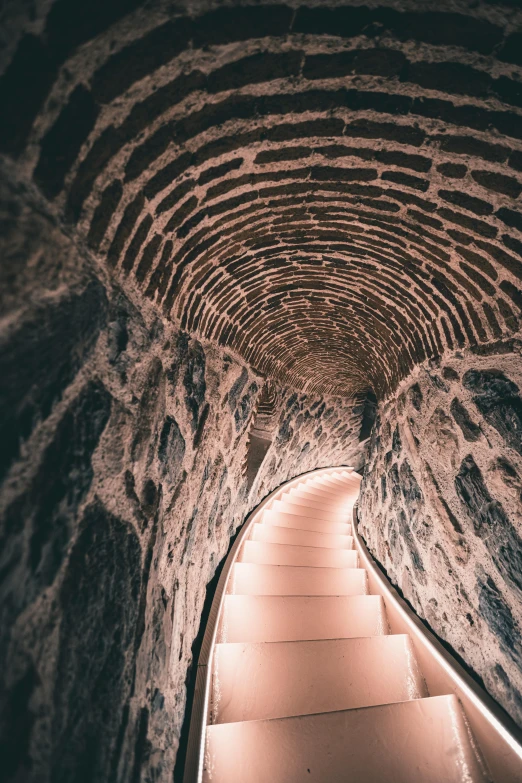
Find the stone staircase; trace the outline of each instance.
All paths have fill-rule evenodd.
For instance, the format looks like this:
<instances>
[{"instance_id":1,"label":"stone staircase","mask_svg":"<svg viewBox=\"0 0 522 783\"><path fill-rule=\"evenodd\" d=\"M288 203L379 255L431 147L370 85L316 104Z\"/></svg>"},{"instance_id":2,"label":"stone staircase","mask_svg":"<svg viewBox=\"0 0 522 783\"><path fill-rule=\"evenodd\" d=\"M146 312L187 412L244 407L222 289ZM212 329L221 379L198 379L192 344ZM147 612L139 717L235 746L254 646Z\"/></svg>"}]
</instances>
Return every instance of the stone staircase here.
<instances>
[{"instance_id":1,"label":"stone staircase","mask_svg":"<svg viewBox=\"0 0 522 783\"><path fill-rule=\"evenodd\" d=\"M468 783L491 780L455 694L430 696L409 634L391 633L383 597L369 594L368 572L360 566L350 521L361 479L348 468L306 477L273 500L251 526L232 567L222 603L211 667L203 778L207 783L299 783L303 781L377 783Z\"/></svg>"}]
</instances>

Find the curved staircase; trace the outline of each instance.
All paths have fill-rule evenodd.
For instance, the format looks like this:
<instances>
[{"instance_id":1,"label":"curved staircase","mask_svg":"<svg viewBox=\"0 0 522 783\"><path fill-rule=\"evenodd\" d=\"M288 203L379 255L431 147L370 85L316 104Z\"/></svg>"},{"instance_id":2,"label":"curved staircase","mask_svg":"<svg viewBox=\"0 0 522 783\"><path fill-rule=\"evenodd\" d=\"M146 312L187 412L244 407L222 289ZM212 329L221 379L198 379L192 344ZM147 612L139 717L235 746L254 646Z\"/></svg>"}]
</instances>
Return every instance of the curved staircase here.
<instances>
[{"instance_id":1,"label":"curved staircase","mask_svg":"<svg viewBox=\"0 0 522 783\"><path fill-rule=\"evenodd\" d=\"M199 667L184 783L296 783L309 780L318 783L465 783L522 781L522 749L503 715L427 632L378 571L352 525L352 511L359 492L360 476L349 468L316 471L291 482L270 496L250 517L227 562L218 587Z\"/></svg>"}]
</instances>

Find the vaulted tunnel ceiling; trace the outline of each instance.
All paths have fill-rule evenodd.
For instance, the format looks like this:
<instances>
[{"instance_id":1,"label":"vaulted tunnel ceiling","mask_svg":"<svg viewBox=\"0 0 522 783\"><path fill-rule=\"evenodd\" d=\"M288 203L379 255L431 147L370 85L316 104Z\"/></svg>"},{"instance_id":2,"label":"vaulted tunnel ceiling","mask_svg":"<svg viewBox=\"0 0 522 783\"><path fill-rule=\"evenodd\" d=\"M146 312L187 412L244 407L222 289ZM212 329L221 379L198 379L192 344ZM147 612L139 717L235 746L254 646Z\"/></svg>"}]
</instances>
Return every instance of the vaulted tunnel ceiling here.
<instances>
[{"instance_id":1,"label":"vaulted tunnel ceiling","mask_svg":"<svg viewBox=\"0 0 522 783\"><path fill-rule=\"evenodd\" d=\"M84 20L66 0L57 1L43 20L28 22L26 35L10 43L0 86L3 115L0 138L3 151L19 159L26 171L126 286L135 287L185 329L230 347L263 373L307 391L352 394L371 387L382 397L418 363L452 349L491 343L517 332L522 308L522 216L519 211L522 165L522 13L517 2L396 2L379 5L253 5L194 3L95 2L86 6Z\"/></svg>"}]
</instances>

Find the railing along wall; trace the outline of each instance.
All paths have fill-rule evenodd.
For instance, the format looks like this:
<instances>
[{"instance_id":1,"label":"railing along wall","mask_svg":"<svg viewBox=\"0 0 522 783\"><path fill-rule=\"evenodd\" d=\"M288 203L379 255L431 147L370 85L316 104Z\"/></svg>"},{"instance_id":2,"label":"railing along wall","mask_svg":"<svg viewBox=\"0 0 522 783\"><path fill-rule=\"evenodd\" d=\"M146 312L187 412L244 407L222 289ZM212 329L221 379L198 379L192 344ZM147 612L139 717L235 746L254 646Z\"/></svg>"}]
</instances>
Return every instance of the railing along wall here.
<instances>
[{"instance_id":1,"label":"railing along wall","mask_svg":"<svg viewBox=\"0 0 522 783\"><path fill-rule=\"evenodd\" d=\"M418 663L423 673L430 696L455 694L461 704L475 739L496 783L522 783L522 731L508 715L468 673L425 625L390 583L368 550L358 531L358 508L356 503L353 510L352 534L359 557L360 566L367 569L370 594L382 595L386 609L391 633L409 634L416 653Z\"/></svg>"}]
</instances>

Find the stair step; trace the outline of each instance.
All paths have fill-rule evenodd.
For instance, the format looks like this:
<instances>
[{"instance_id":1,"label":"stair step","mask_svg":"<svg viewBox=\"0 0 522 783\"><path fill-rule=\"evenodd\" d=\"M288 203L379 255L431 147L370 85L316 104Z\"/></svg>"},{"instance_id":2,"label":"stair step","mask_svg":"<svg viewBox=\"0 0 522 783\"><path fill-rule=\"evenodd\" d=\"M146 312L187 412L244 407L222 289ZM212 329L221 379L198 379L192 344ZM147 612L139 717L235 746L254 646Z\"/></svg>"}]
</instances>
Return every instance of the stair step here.
<instances>
[{"instance_id":1,"label":"stair step","mask_svg":"<svg viewBox=\"0 0 522 783\"><path fill-rule=\"evenodd\" d=\"M336 485L323 483L318 483L307 487L307 489L320 492L327 493L336 501L340 501L347 503L352 501L352 494L350 488L342 487ZM354 491L353 500L357 496Z\"/></svg>"},{"instance_id":2,"label":"stair step","mask_svg":"<svg viewBox=\"0 0 522 783\"><path fill-rule=\"evenodd\" d=\"M334 479L350 484L354 482L358 483L357 480L353 474L353 472L334 471L328 475Z\"/></svg>"},{"instance_id":3,"label":"stair step","mask_svg":"<svg viewBox=\"0 0 522 783\"><path fill-rule=\"evenodd\" d=\"M325 510L312 509L307 506L280 500L274 500L271 505L271 510L319 519L326 521L347 522L349 515L343 512L333 512Z\"/></svg>"},{"instance_id":4,"label":"stair step","mask_svg":"<svg viewBox=\"0 0 522 783\"><path fill-rule=\"evenodd\" d=\"M337 506L349 508L352 504L352 501L346 499L345 494L341 495L333 495L326 491L304 488L291 489L289 493L292 496L299 497L306 500L313 500L319 502L323 502Z\"/></svg>"},{"instance_id":5,"label":"stair step","mask_svg":"<svg viewBox=\"0 0 522 783\"><path fill-rule=\"evenodd\" d=\"M328 504L338 506L345 509L351 508L356 499L344 491L337 493L326 489L310 488L303 490L303 500L314 500L317 502L324 502Z\"/></svg>"},{"instance_id":6,"label":"stair step","mask_svg":"<svg viewBox=\"0 0 522 783\"><path fill-rule=\"evenodd\" d=\"M333 474L329 474L328 476L324 475L320 476L312 476L307 479L307 483L315 483L320 485L322 484L326 484L329 478Z\"/></svg>"},{"instance_id":7,"label":"stair step","mask_svg":"<svg viewBox=\"0 0 522 783\"><path fill-rule=\"evenodd\" d=\"M299 595L303 596L326 595L335 595L344 596L368 594L367 575L365 569L354 568L308 567L277 565L268 565L240 562L236 562L233 567L228 592L237 595Z\"/></svg>"},{"instance_id":8,"label":"stair step","mask_svg":"<svg viewBox=\"0 0 522 783\"><path fill-rule=\"evenodd\" d=\"M352 536L345 535L331 534L272 525L265 525L261 523L255 523L252 528L249 540L270 543L288 544L298 546L306 546L337 549L353 549L353 540Z\"/></svg>"},{"instance_id":9,"label":"stair step","mask_svg":"<svg viewBox=\"0 0 522 783\"><path fill-rule=\"evenodd\" d=\"M354 476L353 471L348 471L340 469L329 472L325 478L329 479L333 479L343 481L351 481L356 480Z\"/></svg>"},{"instance_id":10,"label":"stair step","mask_svg":"<svg viewBox=\"0 0 522 783\"><path fill-rule=\"evenodd\" d=\"M328 568L358 568L358 556L356 550L338 549L330 549L325 547L305 546L297 546L290 544L276 544L257 541L246 541L238 558L238 562L283 566L302 566Z\"/></svg>"},{"instance_id":11,"label":"stair step","mask_svg":"<svg viewBox=\"0 0 522 783\"><path fill-rule=\"evenodd\" d=\"M337 495L346 497L347 493L347 488L343 486L329 484L325 479L316 478L306 481L302 486L302 488L317 490Z\"/></svg>"},{"instance_id":12,"label":"stair step","mask_svg":"<svg viewBox=\"0 0 522 783\"><path fill-rule=\"evenodd\" d=\"M314 484L320 486L322 485L327 486L331 483L329 479L332 474L327 475L313 476L307 479L307 483Z\"/></svg>"},{"instance_id":13,"label":"stair step","mask_svg":"<svg viewBox=\"0 0 522 783\"><path fill-rule=\"evenodd\" d=\"M340 489L344 491L349 491L353 487L359 486L357 480L349 477L345 478L335 477L332 473L331 475L318 477L315 481L320 485L332 488Z\"/></svg>"},{"instance_id":14,"label":"stair step","mask_svg":"<svg viewBox=\"0 0 522 783\"><path fill-rule=\"evenodd\" d=\"M262 517L263 523L286 527L332 534L351 535L352 529L351 524L346 522L334 522L318 520L312 518L289 514L284 513L267 509L263 513Z\"/></svg>"},{"instance_id":15,"label":"stair step","mask_svg":"<svg viewBox=\"0 0 522 783\"><path fill-rule=\"evenodd\" d=\"M335 513L349 514L349 504L345 502L347 501L337 502L330 500L316 498L312 498L301 493L296 490L291 490L290 492L282 494L280 500L284 502L294 503L306 506L312 509L324 510Z\"/></svg>"},{"instance_id":16,"label":"stair step","mask_svg":"<svg viewBox=\"0 0 522 783\"><path fill-rule=\"evenodd\" d=\"M364 637L384 635L389 632L383 598L376 595L348 596L267 596L227 595L224 602L223 613L218 639L219 643L256 642L271 642Z\"/></svg>"},{"instance_id":17,"label":"stair step","mask_svg":"<svg viewBox=\"0 0 522 783\"><path fill-rule=\"evenodd\" d=\"M467 725L455 696L439 696L429 698L361 709L273 720L242 722L210 726L207 731L207 744L203 782L224 781L231 783L343 783L349 780L359 783L488 783L489 779L473 748Z\"/></svg>"},{"instance_id":18,"label":"stair step","mask_svg":"<svg viewBox=\"0 0 522 783\"><path fill-rule=\"evenodd\" d=\"M229 643L216 645L214 661L214 688L212 704L212 724L251 720L262 720L331 711L352 709L425 697L428 693L417 666L411 641L408 635L390 635L362 638L260 643Z\"/></svg>"}]
</instances>

